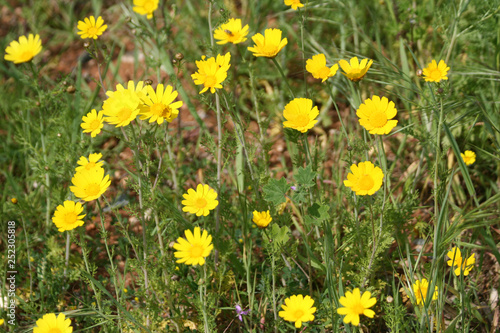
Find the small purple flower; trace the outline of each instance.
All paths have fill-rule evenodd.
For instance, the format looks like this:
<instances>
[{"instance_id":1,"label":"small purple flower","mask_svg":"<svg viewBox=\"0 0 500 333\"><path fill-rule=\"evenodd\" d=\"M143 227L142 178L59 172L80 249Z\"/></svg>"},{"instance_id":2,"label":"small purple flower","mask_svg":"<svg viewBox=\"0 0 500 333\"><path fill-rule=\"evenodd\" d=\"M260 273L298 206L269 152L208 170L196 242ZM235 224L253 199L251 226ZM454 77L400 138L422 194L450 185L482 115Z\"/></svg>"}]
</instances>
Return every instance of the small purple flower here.
<instances>
[{"instance_id":1,"label":"small purple flower","mask_svg":"<svg viewBox=\"0 0 500 333\"><path fill-rule=\"evenodd\" d=\"M240 321L243 322L243 318L242 315L248 315L249 311L250 310L243 311L240 305L236 304L235 307L237 315Z\"/></svg>"},{"instance_id":2,"label":"small purple flower","mask_svg":"<svg viewBox=\"0 0 500 333\"><path fill-rule=\"evenodd\" d=\"M293 186L292 184L291 188L294 192L295 191L297 190L296 186Z\"/></svg>"}]
</instances>

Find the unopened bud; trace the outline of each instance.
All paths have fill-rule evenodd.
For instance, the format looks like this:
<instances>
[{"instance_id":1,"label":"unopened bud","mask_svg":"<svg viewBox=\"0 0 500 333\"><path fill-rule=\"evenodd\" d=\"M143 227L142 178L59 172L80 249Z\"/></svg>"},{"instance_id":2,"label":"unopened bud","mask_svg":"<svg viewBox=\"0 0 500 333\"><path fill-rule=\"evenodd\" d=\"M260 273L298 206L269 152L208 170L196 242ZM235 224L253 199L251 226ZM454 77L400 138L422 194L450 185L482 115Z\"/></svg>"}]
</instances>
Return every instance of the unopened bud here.
<instances>
[{"instance_id":1,"label":"unopened bud","mask_svg":"<svg viewBox=\"0 0 500 333\"><path fill-rule=\"evenodd\" d=\"M423 74L423 73L422 69L418 69L416 72L417 77L421 77Z\"/></svg>"},{"instance_id":2,"label":"unopened bud","mask_svg":"<svg viewBox=\"0 0 500 333\"><path fill-rule=\"evenodd\" d=\"M75 93L76 89L73 85L71 85L67 87L66 92L70 94L71 94Z\"/></svg>"},{"instance_id":3,"label":"unopened bud","mask_svg":"<svg viewBox=\"0 0 500 333\"><path fill-rule=\"evenodd\" d=\"M102 46L101 44L101 48L104 50L108 49L107 48L107 46L103 44Z\"/></svg>"},{"instance_id":4,"label":"unopened bud","mask_svg":"<svg viewBox=\"0 0 500 333\"><path fill-rule=\"evenodd\" d=\"M148 79L143 82L147 85L152 85L153 81L150 79Z\"/></svg>"},{"instance_id":5,"label":"unopened bud","mask_svg":"<svg viewBox=\"0 0 500 333\"><path fill-rule=\"evenodd\" d=\"M185 57L184 56L183 54L179 52L180 53L176 53L175 55L175 59L180 61L181 60Z\"/></svg>"},{"instance_id":6,"label":"unopened bud","mask_svg":"<svg viewBox=\"0 0 500 333\"><path fill-rule=\"evenodd\" d=\"M175 59L173 59L172 62L173 64L177 64L177 60Z\"/></svg>"},{"instance_id":7,"label":"unopened bud","mask_svg":"<svg viewBox=\"0 0 500 333\"><path fill-rule=\"evenodd\" d=\"M83 46L85 47L83 48L87 48L86 49L90 47L90 43L88 42L84 42Z\"/></svg>"},{"instance_id":8,"label":"unopened bud","mask_svg":"<svg viewBox=\"0 0 500 333\"><path fill-rule=\"evenodd\" d=\"M440 87L440 88L437 89L437 93L440 94L442 94L444 91L444 89Z\"/></svg>"}]
</instances>

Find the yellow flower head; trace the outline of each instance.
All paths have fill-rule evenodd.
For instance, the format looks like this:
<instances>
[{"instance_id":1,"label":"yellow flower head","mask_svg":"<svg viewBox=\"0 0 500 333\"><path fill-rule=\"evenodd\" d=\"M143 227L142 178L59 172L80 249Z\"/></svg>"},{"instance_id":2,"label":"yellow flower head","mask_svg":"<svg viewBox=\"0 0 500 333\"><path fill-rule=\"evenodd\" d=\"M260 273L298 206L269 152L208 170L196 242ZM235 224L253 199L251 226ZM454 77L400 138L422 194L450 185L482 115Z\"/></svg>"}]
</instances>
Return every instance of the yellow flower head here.
<instances>
[{"instance_id":1,"label":"yellow flower head","mask_svg":"<svg viewBox=\"0 0 500 333\"><path fill-rule=\"evenodd\" d=\"M49 313L51 314L46 314L40 319L36 321L36 327L33 328L33 333L55 333L53 332L62 333L73 333L73 328L71 325L71 319L66 319L64 314L60 313L57 317L54 313Z\"/></svg>"},{"instance_id":2,"label":"yellow flower head","mask_svg":"<svg viewBox=\"0 0 500 333\"><path fill-rule=\"evenodd\" d=\"M153 13L158 7L159 0L133 0L134 8L133 6L133 11L141 15L147 15L147 19L151 19L153 17Z\"/></svg>"},{"instance_id":3,"label":"yellow flower head","mask_svg":"<svg viewBox=\"0 0 500 333\"><path fill-rule=\"evenodd\" d=\"M347 176L347 180L344 180L344 185L351 188L357 195L372 195L381 188L384 176L382 170L378 167L374 166L372 162L368 161L358 163L358 165L354 164L350 167L351 172Z\"/></svg>"},{"instance_id":4,"label":"yellow flower head","mask_svg":"<svg viewBox=\"0 0 500 333\"><path fill-rule=\"evenodd\" d=\"M322 79L322 82L325 82L329 77L333 77L336 73L339 67L337 63L330 68L326 67L326 58L324 54L313 55L312 59L308 59L306 62L306 70L312 74L315 79Z\"/></svg>"},{"instance_id":5,"label":"yellow flower head","mask_svg":"<svg viewBox=\"0 0 500 333\"><path fill-rule=\"evenodd\" d=\"M92 138L93 137L94 137L100 133L104 125L103 119L103 115L102 111L98 112L98 114L94 108L91 112L87 113L87 115L82 117L82 121L81 126L84 130L83 129L83 133L90 133Z\"/></svg>"},{"instance_id":6,"label":"yellow flower head","mask_svg":"<svg viewBox=\"0 0 500 333\"><path fill-rule=\"evenodd\" d=\"M5 50L6 53L4 57L5 60L14 62L16 64L30 61L33 57L42 51L41 41L38 34L34 35L30 33L27 39L26 36L21 36L18 41L12 41L9 45Z\"/></svg>"},{"instance_id":7,"label":"yellow flower head","mask_svg":"<svg viewBox=\"0 0 500 333\"><path fill-rule=\"evenodd\" d=\"M301 3L300 0L284 0L285 5L290 6L291 6L293 10L297 10L297 8L302 7L304 7L304 4Z\"/></svg>"},{"instance_id":8,"label":"yellow flower head","mask_svg":"<svg viewBox=\"0 0 500 333\"><path fill-rule=\"evenodd\" d=\"M345 296L340 297L339 302L343 307L337 308L337 313L341 315L345 315L343 320L346 325L350 323L355 326L358 326L360 321L360 315L364 315L370 318L374 318L375 312L369 308L376 304L376 298L372 298L370 291L365 291L362 296L359 288L355 288L352 293L350 291L346 291Z\"/></svg>"},{"instance_id":9,"label":"yellow flower head","mask_svg":"<svg viewBox=\"0 0 500 333\"><path fill-rule=\"evenodd\" d=\"M132 89L126 89L119 85L117 87L117 92L110 91L106 92L108 99L104 101L102 113L106 116L105 121L116 126L116 127L127 126L132 121L133 121L142 109L144 104L140 97L146 96L142 92L142 81L138 83L137 88L133 87L133 81L132 84Z\"/></svg>"},{"instance_id":10,"label":"yellow flower head","mask_svg":"<svg viewBox=\"0 0 500 333\"><path fill-rule=\"evenodd\" d=\"M142 81L138 81L137 85L135 85L134 81L130 80L129 80L126 88L121 84L117 84L116 87L116 91L123 91L127 90L135 94L142 100L147 96L147 86L143 84L145 83ZM113 91L107 91L106 94L108 97L112 97L115 92Z\"/></svg>"},{"instance_id":11,"label":"yellow flower head","mask_svg":"<svg viewBox=\"0 0 500 333\"><path fill-rule=\"evenodd\" d=\"M228 52L223 56L219 54L216 59L212 57L206 60L204 55L201 61L195 61L199 71L191 75L192 79L193 79L195 84L198 85L204 84L204 88L200 92L200 94L203 93L209 89L211 93L215 93L215 89L221 89L222 87L221 83L225 80L227 76L227 72L230 67L230 62L231 54Z\"/></svg>"},{"instance_id":12,"label":"yellow flower head","mask_svg":"<svg viewBox=\"0 0 500 333\"><path fill-rule=\"evenodd\" d=\"M185 200L181 201L184 206L182 210L191 214L195 214L198 216L207 216L211 210L215 209L219 203L217 199L217 192L208 186L209 185L198 184L196 190L192 189L188 189L187 193L182 195Z\"/></svg>"},{"instance_id":13,"label":"yellow flower head","mask_svg":"<svg viewBox=\"0 0 500 333\"><path fill-rule=\"evenodd\" d=\"M266 228L272 220L269 210L261 212L255 211L253 211L253 222L260 228Z\"/></svg>"},{"instance_id":14,"label":"yellow flower head","mask_svg":"<svg viewBox=\"0 0 500 333\"><path fill-rule=\"evenodd\" d=\"M102 153L92 153L94 154L90 154L88 160L86 157L82 156L80 158L77 162L78 165L81 165L74 170L78 172L85 170L90 170L96 168L102 168L103 162L104 161L99 161L102 157Z\"/></svg>"},{"instance_id":15,"label":"yellow flower head","mask_svg":"<svg viewBox=\"0 0 500 333\"><path fill-rule=\"evenodd\" d=\"M456 276L460 276L462 270L464 277L468 275L474 266L475 262L475 256L474 252L468 259L463 258L460 249L454 246L446 255L451 259L447 261L448 266L452 267L457 266L454 272Z\"/></svg>"},{"instance_id":16,"label":"yellow flower head","mask_svg":"<svg viewBox=\"0 0 500 333\"><path fill-rule=\"evenodd\" d=\"M472 165L476 160L476 156L475 152L468 150L467 150L463 153L461 153L461 157L466 165Z\"/></svg>"},{"instance_id":17,"label":"yellow flower head","mask_svg":"<svg viewBox=\"0 0 500 333\"><path fill-rule=\"evenodd\" d=\"M156 92L151 86L147 86L147 97L143 98L143 102L147 105L140 113L140 120L149 119L149 123L156 122L161 125L165 121L170 122L179 116L179 108L183 105L182 101L173 102L178 95L178 92L173 90L172 86L168 85L165 89L163 84L159 84L156 89Z\"/></svg>"},{"instance_id":18,"label":"yellow flower head","mask_svg":"<svg viewBox=\"0 0 500 333\"><path fill-rule=\"evenodd\" d=\"M417 305L422 304L424 303L426 299L429 286L428 280L424 278L421 280L422 281L418 280L413 285L413 291L416 299ZM432 300L436 300L438 297L438 288L439 287L435 286L435 291L432 297Z\"/></svg>"},{"instance_id":19,"label":"yellow flower head","mask_svg":"<svg viewBox=\"0 0 500 333\"><path fill-rule=\"evenodd\" d=\"M279 316L286 321L295 322L295 327L300 328L303 322L314 321L314 315L313 315L316 311L316 307L313 307L314 301L310 296L306 295L305 297L300 294L298 295L294 295L290 297L285 299L285 304L282 304L281 306L283 310L279 312Z\"/></svg>"},{"instance_id":20,"label":"yellow flower head","mask_svg":"<svg viewBox=\"0 0 500 333\"><path fill-rule=\"evenodd\" d=\"M397 112L395 105L392 101L389 102L387 98L374 95L371 99L366 99L363 104L360 105L356 113L359 118L359 123L371 134L376 134L380 135L387 134L397 125L398 121L396 120L390 120L396 116Z\"/></svg>"},{"instance_id":21,"label":"yellow flower head","mask_svg":"<svg viewBox=\"0 0 500 333\"><path fill-rule=\"evenodd\" d=\"M427 65L428 66L423 69L423 72L424 78L426 82L439 82L442 80L448 80L447 74L450 69L443 60L440 60L439 64L436 63L436 60L432 60L432 62Z\"/></svg>"},{"instance_id":22,"label":"yellow flower head","mask_svg":"<svg viewBox=\"0 0 500 333\"><path fill-rule=\"evenodd\" d=\"M195 227L194 233L187 229L185 232L186 239L179 237L173 247L177 250L173 255L178 258L177 263L184 263L187 265L198 265L202 266L205 262L205 258L209 256L213 248L212 240L212 236L208 234L205 229L201 235L200 227Z\"/></svg>"},{"instance_id":23,"label":"yellow flower head","mask_svg":"<svg viewBox=\"0 0 500 333\"><path fill-rule=\"evenodd\" d=\"M338 62L343 71L345 76L352 81L356 82L360 80L364 77L368 70L371 66L374 60L363 59L360 64L357 57L352 57L349 62L343 59Z\"/></svg>"},{"instance_id":24,"label":"yellow flower head","mask_svg":"<svg viewBox=\"0 0 500 333\"><path fill-rule=\"evenodd\" d=\"M96 20L94 16L90 16L89 18L85 18L84 21L78 21L77 29L81 30L76 33L80 35L82 39L90 38L97 39L107 29L107 25L104 24L104 21L100 15Z\"/></svg>"},{"instance_id":25,"label":"yellow flower head","mask_svg":"<svg viewBox=\"0 0 500 333\"><path fill-rule=\"evenodd\" d=\"M52 220L58 229L59 232L62 232L73 229L84 224L83 218L87 214L80 215L83 210L83 206L78 202L70 201L68 200L63 203L64 204L57 207Z\"/></svg>"},{"instance_id":26,"label":"yellow flower head","mask_svg":"<svg viewBox=\"0 0 500 333\"><path fill-rule=\"evenodd\" d=\"M280 52L287 43L287 37L281 40L282 32L280 29L265 29L265 38L262 34L258 33L253 36L252 39L255 45L252 47L248 47L249 51L253 52L254 56L258 57L262 57L273 58Z\"/></svg>"},{"instance_id":27,"label":"yellow flower head","mask_svg":"<svg viewBox=\"0 0 500 333\"><path fill-rule=\"evenodd\" d=\"M219 28L214 31L214 39L219 40L216 44L223 44L230 43L237 44L246 41L247 39L246 37L248 33L249 27L250 26L246 25L242 28L242 24L241 19L236 19L232 18L226 23L222 24Z\"/></svg>"},{"instance_id":28,"label":"yellow flower head","mask_svg":"<svg viewBox=\"0 0 500 333\"><path fill-rule=\"evenodd\" d=\"M70 190L73 192L76 197L81 199L85 201L89 201L94 200L100 197L106 190L110 185L109 175L104 176L104 169L100 167L95 167L90 170L86 170L80 171L75 174L72 179L72 184L75 186L70 186Z\"/></svg>"},{"instance_id":29,"label":"yellow flower head","mask_svg":"<svg viewBox=\"0 0 500 333\"><path fill-rule=\"evenodd\" d=\"M303 98L296 98L288 103L285 107L283 113L283 117L287 120L282 123L285 128L292 128L304 133L314 126L318 121L314 119L320 114L316 105L313 109L311 99Z\"/></svg>"}]
</instances>

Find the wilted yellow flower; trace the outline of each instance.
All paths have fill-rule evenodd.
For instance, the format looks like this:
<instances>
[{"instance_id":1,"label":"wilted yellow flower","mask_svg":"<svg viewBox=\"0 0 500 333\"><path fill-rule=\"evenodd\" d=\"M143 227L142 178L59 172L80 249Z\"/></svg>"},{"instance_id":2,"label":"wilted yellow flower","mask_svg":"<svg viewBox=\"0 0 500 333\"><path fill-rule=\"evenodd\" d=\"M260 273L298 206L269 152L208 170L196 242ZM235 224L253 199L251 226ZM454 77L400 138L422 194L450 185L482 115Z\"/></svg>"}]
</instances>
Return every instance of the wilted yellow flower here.
<instances>
[{"instance_id":1,"label":"wilted yellow flower","mask_svg":"<svg viewBox=\"0 0 500 333\"><path fill-rule=\"evenodd\" d=\"M227 76L227 72L230 67L229 61L230 63L231 54L228 52L223 56L219 54L216 60L213 56L205 61L206 56L202 56L202 61L195 61L199 71L191 75L192 79L193 79L195 84L198 85L204 84L204 88L200 92L200 94L203 93L209 89L211 93L215 93L215 89L221 89L222 87L221 83L225 80Z\"/></svg>"},{"instance_id":2,"label":"wilted yellow flower","mask_svg":"<svg viewBox=\"0 0 500 333\"><path fill-rule=\"evenodd\" d=\"M269 210L261 212L255 211L253 211L253 222L260 228L266 228L272 220Z\"/></svg>"},{"instance_id":3,"label":"wilted yellow flower","mask_svg":"<svg viewBox=\"0 0 500 333\"><path fill-rule=\"evenodd\" d=\"M338 62L343 71L345 76L352 81L356 82L360 80L364 77L368 70L371 66L374 60L363 59L360 64L357 57L352 57L349 62L343 59Z\"/></svg>"},{"instance_id":4,"label":"wilted yellow flower","mask_svg":"<svg viewBox=\"0 0 500 333\"><path fill-rule=\"evenodd\" d=\"M103 164L103 161L99 161L102 157L102 153L93 153L91 154L90 154L88 160L85 156L81 156L77 163L80 166L75 169L77 172L85 170L90 170L96 168L101 168Z\"/></svg>"},{"instance_id":5,"label":"wilted yellow flower","mask_svg":"<svg viewBox=\"0 0 500 333\"><path fill-rule=\"evenodd\" d=\"M296 98L290 102L286 105L284 110L283 115L286 120L282 123L285 128L292 128L304 133L309 129L313 127L318 121L314 119L320 114L316 105L313 109L311 99L303 98Z\"/></svg>"},{"instance_id":6,"label":"wilted yellow flower","mask_svg":"<svg viewBox=\"0 0 500 333\"><path fill-rule=\"evenodd\" d=\"M258 33L253 36L252 39L255 44L253 47L248 47L249 51L253 52L254 56L258 57L262 57L273 58L280 52L287 43L287 37L281 40L282 32L280 29L265 29L265 38L262 34Z\"/></svg>"},{"instance_id":7,"label":"wilted yellow flower","mask_svg":"<svg viewBox=\"0 0 500 333\"><path fill-rule=\"evenodd\" d=\"M92 109L92 111L88 113L87 114L87 115L82 117L82 121L81 126L84 130L83 129L83 133L90 133L92 138L93 137L94 137L100 133L104 125L103 116L103 112L101 111L97 113L95 109Z\"/></svg>"},{"instance_id":8,"label":"wilted yellow flower","mask_svg":"<svg viewBox=\"0 0 500 333\"><path fill-rule=\"evenodd\" d=\"M30 33L27 39L26 36L20 36L19 41L12 41L9 45L5 50L6 53L4 57L5 60L13 62L16 64L30 61L36 55L41 52L42 47L40 38L38 34L34 35Z\"/></svg>"},{"instance_id":9,"label":"wilted yellow flower","mask_svg":"<svg viewBox=\"0 0 500 333\"><path fill-rule=\"evenodd\" d=\"M247 39L246 37L248 33L249 28L248 24L242 27L241 19L237 19L231 18L228 22L223 24L218 28L214 32L214 39L219 40L216 44L223 44L230 43L237 44L246 41Z\"/></svg>"},{"instance_id":10,"label":"wilted yellow flower","mask_svg":"<svg viewBox=\"0 0 500 333\"><path fill-rule=\"evenodd\" d=\"M447 261L448 266L452 267L457 266L454 272L456 276L460 276L462 270L464 277L468 275L474 266L475 262L475 256L474 252L468 259L463 258L460 249L454 246L446 255L451 259Z\"/></svg>"},{"instance_id":11,"label":"wilted yellow flower","mask_svg":"<svg viewBox=\"0 0 500 333\"><path fill-rule=\"evenodd\" d=\"M73 333L73 328L71 325L71 319L66 319L64 314L60 313L57 317L53 312L49 314L45 314L41 319L36 320L36 325L33 329L33 333Z\"/></svg>"},{"instance_id":12,"label":"wilted yellow flower","mask_svg":"<svg viewBox=\"0 0 500 333\"><path fill-rule=\"evenodd\" d=\"M429 286L429 281L428 283L427 279L423 278L420 282L420 280L416 280L415 284L412 285L417 304L417 305L422 304L424 303L426 299ZM439 287L435 286L435 291L432 297L432 300L436 300L438 297L438 288Z\"/></svg>"},{"instance_id":13,"label":"wilted yellow flower","mask_svg":"<svg viewBox=\"0 0 500 333\"><path fill-rule=\"evenodd\" d=\"M443 60L440 60L439 64L436 63L436 60L432 60L432 62L427 65L428 66L423 69L423 72L424 78L426 82L439 82L442 80L448 80L447 74L450 69Z\"/></svg>"},{"instance_id":14,"label":"wilted yellow flower","mask_svg":"<svg viewBox=\"0 0 500 333\"><path fill-rule=\"evenodd\" d=\"M461 153L461 157L465 164L468 165L472 165L476 160L476 156L475 152L468 150L467 150L463 153Z\"/></svg>"},{"instance_id":15,"label":"wilted yellow flower","mask_svg":"<svg viewBox=\"0 0 500 333\"><path fill-rule=\"evenodd\" d=\"M147 15L147 19L151 19L153 17L153 13L158 7L159 0L133 0L134 8L133 6L133 11L141 15Z\"/></svg>"},{"instance_id":16,"label":"wilted yellow flower","mask_svg":"<svg viewBox=\"0 0 500 333\"><path fill-rule=\"evenodd\" d=\"M354 164L350 167L351 172L347 176L347 180L344 180L344 185L351 188L357 195L372 195L381 188L383 181L383 171L379 167L375 167L372 162L368 161L358 163L358 165Z\"/></svg>"},{"instance_id":17,"label":"wilted yellow flower","mask_svg":"<svg viewBox=\"0 0 500 333\"><path fill-rule=\"evenodd\" d=\"M313 315L316 311L316 307L313 307L315 301L308 295L304 296L300 294L298 295L294 295L290 297L285 299L285 304L281 305L283 311L278 312L280 317L287 321L294 322L296 328L300 328L303 322L313 321L315 317Z\"/></svg>"},{"instance_id":18,"label":"wilted yellow flower","mask_svg":"<svg viewBox=\"0 0 500 333\"><path fill-rule=\"evenodd\" d=\"M187 193L182 195L185 200L181 201L184 206L182 210L189 213L194 214L198 216L207 216L211 210L215 209L219 203L217 199L217 192L208 186L209 185L198 184L196 190L188 189Z\"/></svg>"},{"instance_id":19,"label":"wilted yellow flower","mask_svg":"<svg viewBox=\"0 0 500 333\"><path fill-rule=\"evenodd\" d=\"M300 0L284 0L285 5L290 6L291 6L293 10L297 10L300 7L304 7L304 4L301 3Z\"/></svg>"},{"instance_id":20,"label":"wilted yellow flower","mask_svg":"<svg viewBox=\"0 0 500 333\"><path fill-rule=\"evenodd\" d=\"M310 59L306 60L306 70L312 74L315 79L322 79L322 82L325 82L329 77L333 77L336 73L339 67L337 63L330 68L326 66L326 59L325 55L321 53L322 54L315 55Z\"/></svg>"},{"instance_id":21,"label":"wilted yellow flower","mask_svg":"<svg viewBox=\"0 0 500 333\"><path fill-rule=\"evenodd\" d=\"M63 203L64 204L57 207L52 220L58 229L59 232L62 232L73 229L84 224L83 218L84 218L86 214L80 215L83 210L83 206L78 202L68 200Z\"/></svg>"},{"instance_id":22,"label":"wilted yellow flower","mask_svg":"<svg viewBox=\"0 0 500 333\"><path fill-rule=\"evenodd\" d=\"M70 186L70 190L73 192L76 197L81 199L85 201L91 201L96 199L100 197L107 189L110 185L109 175L104 176L104 169L100 167L96 167L89 170L85 170L77 172L73 177L71 181L74 186Z\"/></svg>"},{"instance_id":23,"label":"wilted yellow flower","mask_svg":"<svg viewBox=\"0 0 500 333\"><path fill-rule=\"evenodd\" d=\"M337 308L337 313L341 315L345 315L343 320L345 324L353 323L351 324L358 327L360 320L360 315L364 315L370 318L374 318L375 312L369 308L376 304L376 298L372 298L370 291L365 291L362 296L359 288L355 288L352 293L350 291L346 291L345 296L340 297L339 302L343 307Z\"/></svg>"},{"instance_id":24,"label":"wilted yellow flower","mask_svg":"<svg viewBox=\"0 0 500 333\"><path fill-rule=\"evenodd\" d=\"M187 265L198 265L202 266L205 262L205 258L209 256L213 248L212 240L212 236L208 234L205 229L201 235L200 227L195 227L194 233L187 229L185 232L186 239L179 237L173 247L177 250L173 255L178 258L177 263L184 263Z\"/></svg>"},{"instance_id":25,"label":"wilted yellow flower","mask_svg":"<svg viewBox=\"0 0 500 333\"><path fill-rule=\"evenodd\" d=\"M100 15L96 20L94 16L90 16L90 18L85 18L84 21L78 21L77 29L81 30L76 33L80 35L82 39L90 38L97 39L107 29L107 25L105 25L103 20Z\"/></svg>"},{"instance_id":26,"label":"wilted yellow flower","mask_svg":"<svg viewBox=\"0 0 500 333\"><path fill-rule=\"evenodd\" d=\"M366 99L363 104L360 105L356 113L359 118L359 123L371 134L376 134L380 135L387 134L397 125L398 120L390 120L395 117L397 113L394 102L389 102L386 97L382 97L382 99L378 96L374 95L371 99Z\"/></svg>"},{"instance_id":27,"label":"wilted yellow flower","mask_svg":"<svg viewBox=\"0 0 500 333\"><path fill-rule=\"evenodd\" d=\"M183 104L182 101L173 102L178 95L178 92L173 90L172 86L168 85L165 89L163 84L159 84L156 89L156 92L151 86L147 86L148 96L142 99L146 106L140 113L140 120L149 119L150 124L155 121L159 124L161 124L165 121L170 122L178 117L179 109Z\"/></svg>"}]
</instances>

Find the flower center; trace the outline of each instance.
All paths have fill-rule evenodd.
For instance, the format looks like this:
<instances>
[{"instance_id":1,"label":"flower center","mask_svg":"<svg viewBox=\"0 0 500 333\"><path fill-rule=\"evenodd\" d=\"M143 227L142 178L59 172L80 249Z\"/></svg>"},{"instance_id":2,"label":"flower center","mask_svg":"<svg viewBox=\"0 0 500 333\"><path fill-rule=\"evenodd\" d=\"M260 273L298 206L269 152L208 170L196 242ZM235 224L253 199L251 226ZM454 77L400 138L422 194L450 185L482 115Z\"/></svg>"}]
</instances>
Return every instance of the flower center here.
<instances>
[{"instance_id":1,"label":"flower center","mask_svg":"<svg viewBox=\"0 0 500 333\"><path fill-rule=\"evenodd\" d=\"M198 198L195 203L196 207L200 208L201 209L206 208L204 207L208 204L207 203L206 199L202 198Z\"/></svg>"},{"instance_id":2,"label":"flower center","mask_svg":"<svg viewBox=\"0 0 500 333\"><path fill-rule=\"evenodd\" d=\"M378 111L376 112L370 116L369 121L372 126L376 128L380 128L384 126L387 122L387 116L385 112L381 111Z\"/></svg>"},{"instance_id":3,"label":"flower center","mask_svg":"<svg viewBox=\"0 0 500 333\"><path fill-rule=\"evenodd\" d=\"M364 175L360 178L359 182L359 186L361 190L369 190L373 188L374 184L373 178L369 175Z\"/></svg>"},{"instance_id":4,"label":"flower center","mask_svg":"<svg viewBox=\"0 0 500 333\"><path fill-rule=\"evenodd\" d=\"M203 247L201 245L197 244L196 244L192 246L191 249L190 257L194 258L198 258L202 256L203 252Z\"/></svg>"},{"instance_id":5,"label":"flower center","mask_svg":"<svg viewBox=\"0 0 500 333\"><path fill-rule=\"evenodd\" d=\"M146 11L149 12L153 12L154 10L154 1L146 1L143 6Z\"/></svg>"},{"instance_id":6,"label":"flower center","mask_svg":"<svg viewBox=\"0 0 500 333\"><path fill-rule=\"evenodd\" d=\"M321 79L326 78L329 76L330 70L328 67L325 66L323 67L322 68L318 70L317 74Z\"/></svg>"},{"instance_id":7,"label":"flower center","mask_svg":"<svg viewBox=\"0 0 500 333\"><path fill-rule=\"evenodd\" d=\"M129 120L131 116L132 112L131 108L127 107L122 107L118 113L117 117L120 122L124 122Z\"/></svg>"},{"instance_id":8,"label":"flower center","mask_svg":"<svg viewBox=\"0 0 500 333\"><path fill-rule=\"evenodd\" d=\"M90 35L92 37L96 35L97 35L98 30L97 27L93 26L89 28L88 27L87 34Z\"/></svg>"},{"instance_id":9,"label":"flower center","mask_svg":"<svg viewBox=\"0 0 500 333\"><path fill-rule=\"evenodd\" d=\"M302 127L306 127L309 124L310 120L309 115L305 114L300 114L295 118L295 122L298 126Z\"/></svg>"},{"instance_id":10,"label":"flower center","mask_svg":"<svg viewBox=\"0 0 500 333\"><path fill-rule=\"evenodd\" d=\"M95 130L99 129L99 128L101 124L101 122L97 119L93 120L90 124L90 129Z\"/></svg>"},{"instance_id":11,"label":"flower center","mask_svg":"<svg viewBox=\"0 0 500 333\"><path fill-rule=\"evenodd\" d=\"M88 185L85 192L86 192L87 196L95 196L99 194L100 189L100 185L97 183L88 184Z\"/></svg>"},{"instance_id":12,"label":"flower center","mask_svg":"<svg viewBox=\"0 0 500 333\"><path fill-rule=\"evenodd\" d=\"M298 319L302 318L303 314L304 316L304 311L301 309L299 309L295 311L294 315L296 319Z\"/></svg>"},{"instance_id":13,"label":"flower center","mask_svg":"<svg viewBox=\"0 0 500 333\"><path fill-rule=\"evenodd\" d=\"M159 117L165 117L164 114L166 113L166 109L169 109L162 103L156 103L151 106L151 112Z\"/></svg>"},{"instance_id":14,"label":"flower center","mask_svg":"<svg viewBox=\"0 0 500 333\"><path fill-rule=\"evenodd\" d=\"M205 87L215 87L215 86L217 82L215 75L210 75L205 78L205 82L204 83Z\"/></svg>"},{"instance_id":15,"label":"flower center","mask_svg":"<svg viewBox=\"0 0 500 333\"><path fill-rule=\"evenodd\" d=\"M359 302L355 304L352 307L352 311L357 314L363 314L363 313L365 309L365 308L361 302Z\"/></svg>"},{"instance_id":16,"label":"flower center","mask_svg":"<svg viewBox=\"0 0 500 333\"><path fill-rule=\"evenodd\" d=\"M67 224L74 224L77 220L77 214L73 212L69 212L64 215L64 222Z\"/></svg>"},{"instance_id":17,"label":"flower center","mask_svg":"<svg viewBox=\"0 0 500 333\"><path fill-rule=\"evenodd\" d=\"M61 332L60 328L56 327L57 328L51 328L46 332L49 333L61 333Z\"/></svg>"},{"instance_id":18,"label":"flower center","mask_svg":"<svg viewBox=\"0 0 500 333\"><path fill-rule=\"evenodd\" d=\"M437 81L441 80L442 75L441 71L437 68L432 70L431 71L429 76L434 80L438 80Z\"/></svg>"},{"instance_id":19,"label":"flower center","mask_svg":"<svg viewBox=\"0 0 500 333\"><path fill-rule=\"evenodd\" d=\"M26 62L33 58L33 53L30 51L25 51L21 54L20 59L23 61L21 62Z\"/></svg>"},{"instance_id":20,"label":"flower center","mask_svg":"<svg viewBox=\"0 0 500 333\"><path fill-rule=\"evenodd\" d=\"M160 116L164 118L170 118L172 111L172 109L168 106L166 106L162 111L161 115Z\"/></svg>"}]
</instances>

